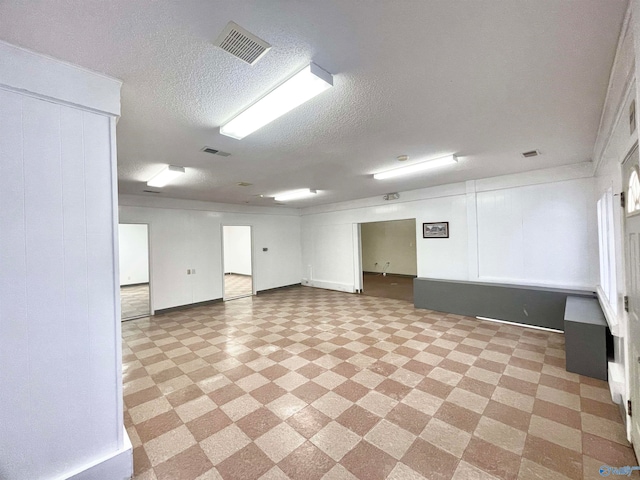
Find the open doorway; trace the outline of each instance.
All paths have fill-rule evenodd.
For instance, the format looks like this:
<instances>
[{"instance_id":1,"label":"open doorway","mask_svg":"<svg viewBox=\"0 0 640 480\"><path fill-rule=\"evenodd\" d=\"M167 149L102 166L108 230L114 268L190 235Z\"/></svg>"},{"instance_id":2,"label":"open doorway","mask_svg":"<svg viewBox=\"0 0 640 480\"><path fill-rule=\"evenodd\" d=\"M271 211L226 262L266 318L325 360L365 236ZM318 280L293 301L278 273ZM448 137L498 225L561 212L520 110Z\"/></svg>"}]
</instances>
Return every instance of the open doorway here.
<instances>
[{"instance_id":1,"label":"open doorway","mask_svg":"<svg viewBox=\"0 0 640 480\"><path fill-rule=\"evenodd\" d=\"M253 294L252 239L251 226L223 226L223 265L224 281L223 300L229 300L249 296Z\"/></svg>"},{"instance_id":2,"label":"open doorway","mask_svg":"<svg viewBox=\"0 0 640 480\"><path fill-rule=\"evenodd\" d=\"M119 224L119 261L120 279L121 317L123 321L150 315L150 286L149 263L149 245L148 224Z\"/></svg>"},{"instance_id":3,"label":"open doorway","mask_svg":"<svg viewBox=\"0 0 640 480\"><path fill-rule=\"evenodd\" d=\"M360 232L362 260L362 272L363 276L362 291L365 295L403 300L413 303L413 280L417 275L416 234L416 223L415 219L365 223L361 224Z\"/></svg>"}]
</instances>

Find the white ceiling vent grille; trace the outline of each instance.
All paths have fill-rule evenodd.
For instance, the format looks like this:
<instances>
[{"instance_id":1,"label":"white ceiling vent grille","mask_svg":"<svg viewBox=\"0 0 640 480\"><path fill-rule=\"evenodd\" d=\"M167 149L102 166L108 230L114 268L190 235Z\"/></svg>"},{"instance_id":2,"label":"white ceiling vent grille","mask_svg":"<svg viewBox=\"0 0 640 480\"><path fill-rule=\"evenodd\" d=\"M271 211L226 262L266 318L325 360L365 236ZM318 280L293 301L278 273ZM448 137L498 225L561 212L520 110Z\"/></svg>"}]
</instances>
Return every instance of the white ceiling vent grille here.
<instances>
[{"instance_id":1,"label":"white ceiling vent grille","mask_svg":"<svg viewBox=\"0 0 640 480\"><path fill-rule=\"evenodd\" d=\"M233 22L229 22L217 39L214 44L227 52L251 65L255 64L271 47L270 44L259 38Z\"/></svg>"},{"instance_id":2,"label":"white ceiling vent grille","mask_svg":"<svg viewBox=\"0 0 640 480\"><path fill-rule=\"evenodd\" d=\"M523 152L522 155L525 158L535 157L541 154L540 153L538 150L530 150L532 151Z\"/></svg>"},{"instance_id":3,"label":"white ceiling vent grille","mask_svg":"<svg viewBox=\"0 0 640 480\"><path fill-rule=\"evenodd\" d=\"M231 154L230 153L218 150L211 147L206 146L202 149L201 150L202 152L221 156L226 157L230 156Z\"/></svg>"}]
</instances>

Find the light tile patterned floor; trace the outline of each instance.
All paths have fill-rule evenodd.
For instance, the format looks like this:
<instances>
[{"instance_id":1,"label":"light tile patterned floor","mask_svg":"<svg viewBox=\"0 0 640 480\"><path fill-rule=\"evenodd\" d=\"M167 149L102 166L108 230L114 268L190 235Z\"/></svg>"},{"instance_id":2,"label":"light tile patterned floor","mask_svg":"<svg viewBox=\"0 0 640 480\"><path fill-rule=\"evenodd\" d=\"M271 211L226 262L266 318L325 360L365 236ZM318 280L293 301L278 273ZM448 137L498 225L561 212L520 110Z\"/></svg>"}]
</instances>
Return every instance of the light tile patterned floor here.
<instances>
[{"instance_id":1,"label":"light tile patterned floor","mask_svg":"<svg viewBox=\"0 0 640 480\"><path fill-rule=\"evenodd\" d=\"M123 320L148 315L150 310L149 297L149 284L140 284L142 285L124 286L120 287L121 303L121 317Z\"/></svg>"},{"instance_id":2,"label":"light tile patterned floor","mask_svg":"<svg viewBox=\"0 0 640 480\"><path fill-rule=\"evenodd\" d=\"M230 299L248 295L252 295L252 277L248 275L230 274L225 274L224 279L224 291L225 299Z\"/></svg>"},{"instance_id":3,"label":"light tile patterned floor","mask_svg":"<svg viewBox=\"0 0 640 480\"><path fill-rule=\"evenodd\" d=\"M136 479L327 479L564 479L601 478L597 470L604 464L619 466L638 464L626 440L616 406L611 403L606 383L565 372L562 335L421 310L404 301L347 294L305 287L297 287L239 300L123 323L124 361L125 423L134 446Z\"/></svg>"}]
</instances>

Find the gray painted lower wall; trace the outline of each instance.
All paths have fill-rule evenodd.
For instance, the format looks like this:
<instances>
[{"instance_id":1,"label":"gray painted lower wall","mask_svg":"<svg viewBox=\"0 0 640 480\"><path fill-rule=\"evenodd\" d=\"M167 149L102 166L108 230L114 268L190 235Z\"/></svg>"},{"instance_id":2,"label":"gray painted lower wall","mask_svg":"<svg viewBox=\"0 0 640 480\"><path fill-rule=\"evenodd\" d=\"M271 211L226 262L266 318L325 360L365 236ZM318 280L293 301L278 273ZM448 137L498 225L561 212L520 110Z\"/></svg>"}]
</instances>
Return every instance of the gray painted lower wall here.
<instances>
[{"instance_id":1,"label":"gray painted lower wall","mask_svg":"<svg viewBox=\"0 0 640 480\"><path fill-rule=\"evenodd\" d=\"M564 314L567 295L593 297L595 292L487 283L441 280L422 278L415 278L414 283L414 306L420 308L474 317L479 316L560 330L564 330Z\"/></svg>"}]
</instances>

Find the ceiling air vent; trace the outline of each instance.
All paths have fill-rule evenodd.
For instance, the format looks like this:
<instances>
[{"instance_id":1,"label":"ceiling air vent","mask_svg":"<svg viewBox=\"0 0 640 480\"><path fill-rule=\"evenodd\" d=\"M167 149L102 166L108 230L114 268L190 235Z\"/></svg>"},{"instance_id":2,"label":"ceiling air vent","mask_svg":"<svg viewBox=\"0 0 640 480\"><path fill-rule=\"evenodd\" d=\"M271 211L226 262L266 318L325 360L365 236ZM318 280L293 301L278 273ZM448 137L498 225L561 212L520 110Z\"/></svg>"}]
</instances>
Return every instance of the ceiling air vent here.
<instances>
[{"instance_id":1,"label":"ceiling air vent","mask_svg":"<svg viewBox=\"0 0 640 480\"><path fill-rule=\"evenodd\" d=\"M143 190L144 193L158 194L162 192L157 191L147 190Z\"/></svg>"},{"instance_id":2,"label":"ceiling air vent","mask_svg":"<svg viewBox=\"0 0 640 480\"><path fill-rule=\"evenodd\" d=\"M215 41L214 45L249 64L253 65L271 48L270 44L259 38L233 22L229 22L225 28Z\"/></svg>"},{"instance_id":3,"label":"ceiling air vent","mask_svg":"<svg viewBox=\"0 0 640 480\"><path fill-rule=\"evenodd\" d=\"M209 147L205 147L200 151L207 153L225 157L227 157L231 155L230 153L222 151Z\"/></svg>"},{"instance_id":4,"label":"ceiling air vent","mask_svg":"<svg viewBox=\"0 0 640 480\"><path fill-rule=\"evenodd\" d=\"M530 151L524 152L523 151L522 156L526 158L535 157L541 154L540 153L538 150L532 150Z\"/></svg>"},{"instance_id":5,"label":"ceiling air vent","mask_svg":"<svg viewBox=\"0 0 640 480\"><path fill-rule=\"evenodd\" d=\"M244 187L252 186L253 185L252 183L244 182L239 182L238 181L237 186Z\"/></svg>"}]
</instances>

